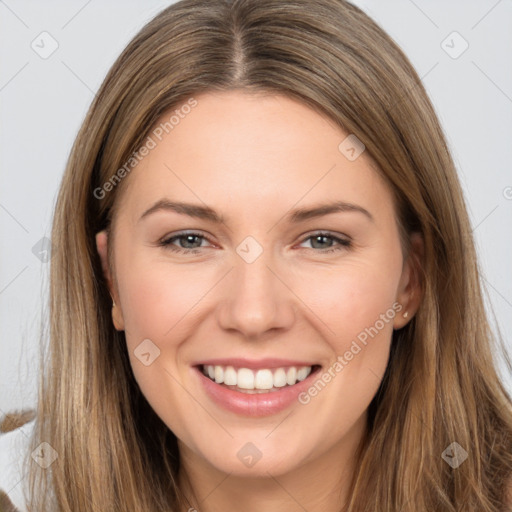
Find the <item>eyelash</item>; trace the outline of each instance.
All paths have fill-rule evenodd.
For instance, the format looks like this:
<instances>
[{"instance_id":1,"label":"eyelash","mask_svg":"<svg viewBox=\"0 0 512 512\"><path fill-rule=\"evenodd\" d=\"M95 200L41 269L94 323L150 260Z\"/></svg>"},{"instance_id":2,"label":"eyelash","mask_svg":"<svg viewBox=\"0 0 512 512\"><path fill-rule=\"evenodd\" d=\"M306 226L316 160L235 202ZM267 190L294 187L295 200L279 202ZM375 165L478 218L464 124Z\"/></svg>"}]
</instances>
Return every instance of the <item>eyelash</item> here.
<instances>
[{"instance_id":1,"label":"eyelash","mask_svg":"<svg viewBox=\"0 0 512 512\"><path fill-rule=\"evenodd\" d=\"M183 232L163 240L159 242L159 245L173 252L189 254L195 254L199 253L201 248L186 249L175 246L171 243L177 240L182 239L188 236L192 236L207 240L205 236L200 233L194 232ZM337 246L325 249L321 249L307 248L316 252L323 253L321 254L336 252L344 249L348 249L352 247L352 244L350 240L338 237L328 232L318 232L313 234L312 234L303 239L301 243L310 239L317 237L327 237L338 243Z\"/></svg>"}]
</instances>

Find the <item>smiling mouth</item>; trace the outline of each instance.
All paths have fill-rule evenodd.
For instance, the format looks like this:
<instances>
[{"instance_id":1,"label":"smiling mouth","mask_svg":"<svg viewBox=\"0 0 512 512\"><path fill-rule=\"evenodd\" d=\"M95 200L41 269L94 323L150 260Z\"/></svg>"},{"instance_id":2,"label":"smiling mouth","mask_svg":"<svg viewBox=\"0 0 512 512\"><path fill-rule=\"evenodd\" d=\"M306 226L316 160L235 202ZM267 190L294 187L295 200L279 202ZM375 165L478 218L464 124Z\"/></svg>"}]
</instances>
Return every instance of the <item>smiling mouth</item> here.
<instances>
[{"instance_id":1,"label":"smiling mouth","mask_svg":"<svg viewBox=\"0 0 512 512\"><path fill-rule=\"evenodd\" d=\"M304 366L291 366L268 369L260 369L254 370L248 368L218 365L199 365L199 369L204 375L217 384L222 386L242 393L255 394L276 392L286 388L292 387L320 369L320 365Z\"/></svg>"}]
</instances>

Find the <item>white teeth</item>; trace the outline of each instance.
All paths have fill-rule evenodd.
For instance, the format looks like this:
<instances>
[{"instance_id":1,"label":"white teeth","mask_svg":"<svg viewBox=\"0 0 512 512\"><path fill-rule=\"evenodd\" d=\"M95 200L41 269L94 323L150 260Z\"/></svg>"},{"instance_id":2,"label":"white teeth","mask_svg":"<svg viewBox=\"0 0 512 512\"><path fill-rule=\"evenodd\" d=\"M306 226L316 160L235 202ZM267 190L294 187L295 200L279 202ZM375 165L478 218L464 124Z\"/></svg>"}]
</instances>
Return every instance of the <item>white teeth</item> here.
<instances>
[{"instance_id":1,"label":"white teeth","mask_svg":"<svg viewBox=\"0 0 512 512\"><path fill-rule=\"evenodd\" d=\"M239 368L237 375L237 386L243 389L254 389L254 384L255 378L254 373L250 369L244 368Z\"/></svg>"},{"instance_id":2,"label":"white teeth","mask_svg":"<svg viewBox=\"0 0 512 512\"><path fill-rule=\"evenodd\" d=\"M214 378L216 383L223 383L224 373L224 371L222 367L220 366L215 366L214 369Z\"/></svg>"},{"instance_id":3,"label":"white teeth","mask_svg":"<svg viewBox=\"0 0 512 512\"><path fill-rule=\"evenodd\" d=\"M237 383L237 373L235 369L231 366L227 366L225 370L224 375L224 383L227 385L236 385Z\"/></svg>"},{"instance_id":4,"label":"white teeth","mask_svg":"<svg viewBox=\"0 0 512 512\"><path fill-rule=\"evenodd\" d=\"M273 378L271 370L267 369L258 370L255 377L254 382L254 388L259 389L271 389L273 386Z\"/></svg>"},{"instance_id":5,"label":"white teeth","mask_svg":"<svg viewBox=\"0 0 512 512\"><path fill-rule=\"evenodd\" d=\"M274 387L282 387L286 385L286 373L284 369L282 368L278 368L275 372L273 377L273 381Z\"/></svg>"},{"instance_id":6,"label":"white teeth","mask_svg":"<svg viewBox=\"0 0 512 512\"><path fill-rule=\"evenodd\" d=\"M312 371L312 366L299 368L295 367L253 370L245 368L236 369L232 366L207 365L202 368L204 374L217 383L237 387L244 390L264 390L269 391L275 388L280 388L287 385L291 386L305 379Z\"/></svg>"},{"instance_id":7,"label":"white teeth","mask_svg":"<svg viewBox=\"0 0 512 512\"><path fill-rule=\"evenodd\" d=\"M305 367L300 369L297 372L297 380L299 381L303 381L309 374L311 370L310 368Z\"/></svg>"},{"instance_id":8,"label":"white teeth","mask_svg":"<svg viewBox=\"0 0 512 512\"><path fill-rule=\"evenodd\" d=\"M292 385L296 383L297 371L298 370L294 367L290 367L287 372L286 379L288 385Z\"/></svg>"}]
</instances>

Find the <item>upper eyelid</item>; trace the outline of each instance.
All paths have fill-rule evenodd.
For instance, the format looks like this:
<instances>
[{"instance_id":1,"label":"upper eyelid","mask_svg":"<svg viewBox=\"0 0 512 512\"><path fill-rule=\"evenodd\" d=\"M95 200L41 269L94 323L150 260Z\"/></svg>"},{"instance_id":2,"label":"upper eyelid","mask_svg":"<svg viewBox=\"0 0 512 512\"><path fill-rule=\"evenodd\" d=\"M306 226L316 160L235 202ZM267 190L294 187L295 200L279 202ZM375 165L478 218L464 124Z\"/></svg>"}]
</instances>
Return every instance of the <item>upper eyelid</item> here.
<instances>
[{"instance_id":1,"label":"upper eyelid","mask_svg":"<svg viewBox=\"0 0 512 512\"><path fill-rule=\"evenodd\" d=\"M189 231L191 232L186 231L184 232L179 232L175 234L167 235L166 235L160 239L161 243L170 241L171 240L177 239L188 236L197 236L206 240L210 242L210 243L214 243L210 240L210 237L199 231Z\"/></svg>"}]
</instances>

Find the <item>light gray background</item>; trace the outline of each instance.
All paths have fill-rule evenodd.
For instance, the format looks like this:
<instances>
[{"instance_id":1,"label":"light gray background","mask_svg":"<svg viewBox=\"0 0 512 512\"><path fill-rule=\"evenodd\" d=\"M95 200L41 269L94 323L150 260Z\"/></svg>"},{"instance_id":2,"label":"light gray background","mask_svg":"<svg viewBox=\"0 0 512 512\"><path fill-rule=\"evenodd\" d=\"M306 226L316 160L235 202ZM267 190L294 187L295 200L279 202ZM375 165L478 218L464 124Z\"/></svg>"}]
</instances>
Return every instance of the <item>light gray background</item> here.
<instances>
[{"instance_id":1,"label":"light gray background","mask_svg":"<svg viewBox=\"0 0 512 512\"><path fill-rule=\"evenodd\" d=\"M87 109L110 66L132 36L170 1L56 1L0 0L0 170L0 413L18 408L35 406L37 394L38 349L43 306L46 300L49 266L34 255L32 248L45 236L49 236L53 206L64 167L75 136ZM483 276L488 292L488 308L493 310L503 337L512 353L512 3L508 0L451 1L441 0L360 0L355 2L376 20L402 47L421 76L439 115L455 159L467 200L480 256ZM42 46L40 33L47 31L58 43L58 49L45 60L30 47L33 41ZM504 374L506 385L512 392L512 376ZM451 58L462 50L465 39L469 48L457 58ZM46 38L45 49L51 42Z\"/></svg>"}]
</instances>

